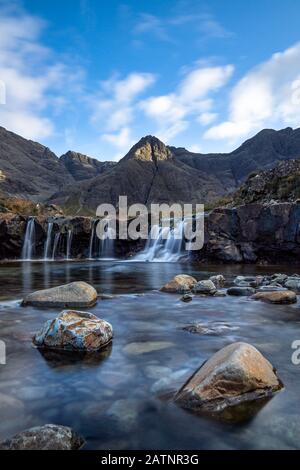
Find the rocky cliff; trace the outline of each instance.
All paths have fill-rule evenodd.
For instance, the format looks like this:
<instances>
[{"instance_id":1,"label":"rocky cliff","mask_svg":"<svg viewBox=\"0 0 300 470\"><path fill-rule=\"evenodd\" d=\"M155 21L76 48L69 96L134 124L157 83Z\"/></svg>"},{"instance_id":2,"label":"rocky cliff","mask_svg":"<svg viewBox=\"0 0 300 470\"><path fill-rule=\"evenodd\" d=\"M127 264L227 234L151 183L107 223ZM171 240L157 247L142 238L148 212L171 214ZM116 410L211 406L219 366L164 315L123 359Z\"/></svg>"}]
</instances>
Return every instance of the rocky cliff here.
<instances>
[{"instance_id":1,"label":"rocky cliff","mask_svg":"<svg viewBox=\"0 0 300 470\"><path fill-rule=\"evenodd\" d=\"M250 204L234 208L218 208L206 215L205 220L205 244L202 250L190 252L190 260L196 262L207 263L270 263L277 264L281 263L300 264L300 204L287 202L275 204ZM52 221L52 241L49 253L53 253L53 244L57 238L56 258L65 258L67 252L68 238L71 231L72 241L71 256L77 258L85 258L89 256L93 226L93 219L88 217L78 217L68 218L60 216L47 219L43 217L37 217L35 223L35 256L43 259L49 225L48 221ZM11 214L0 215L0 259L19 259L21 256L28 218ZM114 255L121 258L125 258L133 255L144 248L145 240L129 241L116 240L114 248Z\"/></svg>"},{"instance_id":2,"label":"rocky cliff","mask_svg":"<svg viewBox=\"0 0 300 470\"><path fill-rule=\"evenodd\" d=\"M266 204L257 203L244 205L234 208L219 208L206 215L205 226L205 245L202 251L192 253L193 259L203 262L248 263L271 263L275 264L284 263L298 264L300 260L300 203L288 203Z\"/></svg>"}]
</instances>

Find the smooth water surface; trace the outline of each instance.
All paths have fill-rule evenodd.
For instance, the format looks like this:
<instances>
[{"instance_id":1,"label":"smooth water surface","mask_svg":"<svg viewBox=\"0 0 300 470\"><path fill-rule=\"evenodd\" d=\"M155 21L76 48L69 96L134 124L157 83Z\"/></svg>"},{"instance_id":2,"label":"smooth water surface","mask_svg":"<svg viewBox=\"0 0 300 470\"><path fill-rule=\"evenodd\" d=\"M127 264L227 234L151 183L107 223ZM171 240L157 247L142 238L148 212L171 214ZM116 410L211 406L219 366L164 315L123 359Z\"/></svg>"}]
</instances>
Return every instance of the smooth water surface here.
<instances>
[{"instance_id":1,"label":"smooth water surface","mask_svg":"<svg viewBox=\"0 0 300 470\"><path fill-rule=\"evenodd\" d=\"M71 426L87 440L86 449L185 449L300 448L300 366L293 365L291 343L300 337L300 304L289 306L273 306L255 302L246 298L196 298L189 304L181 303L180 296L160 293L158 289L178 273L192 274L198 279L204 279L215 273L223 273L230 282L237 274L288 272L288 268L252 267L198 267L178 264L87 261L62 263L12 263L0 266L0 340L5 341L7 350L7 365L0 365L0 440L32 426L54 423ZM254 345L273 363L286 388L265 405L252 419L241 424L228 424L194 415L179 408L166 398L173 392L208 358L219 349L235 341L245 341ZM75 357L41 353L31 345L31 337L46 321L57 315L58 309L22 308L19 303L25 294L35 290L74 281L83 280L95 286L99 293L114 294L114 299L100 301L89 311L113 324L115 334L112 346L96 358L79 359ZM195 335L183 330L184 326L198 322L218 334Z\"/></svg>"}]
</instances>

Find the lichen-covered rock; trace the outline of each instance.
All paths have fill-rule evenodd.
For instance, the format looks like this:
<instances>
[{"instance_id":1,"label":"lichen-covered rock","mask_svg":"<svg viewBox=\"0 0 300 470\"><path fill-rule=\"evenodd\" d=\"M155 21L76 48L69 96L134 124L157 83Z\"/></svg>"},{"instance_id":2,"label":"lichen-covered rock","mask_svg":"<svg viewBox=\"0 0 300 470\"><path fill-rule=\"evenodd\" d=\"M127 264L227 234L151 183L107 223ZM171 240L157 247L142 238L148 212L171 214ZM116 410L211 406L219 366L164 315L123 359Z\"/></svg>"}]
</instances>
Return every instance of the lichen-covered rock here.
<instances>
[{"instance_id":1,"label":"lichen-covered rock","mask_svg":"<svg viewBox=\"0 0 300 470\"><path fill-rule=\"evenodd\" d=\"M40 348L71 351L80 351L93 352L98 351L110 343L113 336L113 330L111 325L105 321L88 312L68 311L63 311L56 319L47 321L41 330L34 336L33 341L34 345Z\"/></svg>"},{"instance_id":2,"label":"lichen-covered rock","mask_svg":"<svg viewBox=\"0 0 300 470\"><path fill-rule=\"evenodd\" d=\"M26 296L22 303L23 306L29 305L41 307L77 308L83 308L90 307L96 304L97 300L97 291L90 285L85 282L80 281L44 290L37 291Z\"/></svg>"},{"instance_id":3,"label":"lichen-covered rock","mask_svg":"<svg viewBox=\"0 0 300 470\"><path fill-rule=\"evenodd\" d=\"M227 294L231 296L250 296L254 294L255 294L255 289L251 287L232 287L227 290Z\"/></svg>"},{"instance_id":4,"label":"lichen-covered rock","mask_svg":"<svg viewBox=\"0 0 300 470\"><path fill-rule=\"evenodd\" d=\"M215 284L210 280L204 280L196 283L193 288L193 293L203 295L214 295L217 291Z\"/></svg>"},{"instance_id":5,"label":"lichen-covered rock","mask_svg":"<svg viewBox=\"0 0 300 470\"><path fill-rule=\"evenodd\" d=\"M264 292L259 292L253 295L252 299L274 304L293 304L297 302L297 297L296 293L293 292L288 290L287 291L281 290L282 291Z\"/></svg>"},{"instance_id":6,"label":"lichen-covered rock","mask_svg":"<svg viewBox=\"0 0 300 470\"><path fill-rule=\"evenodd\" d=\"M32 428L19 433L9 439L0 443L0 450L79 450L84 444L84 439L75 433L72 429L68 427L50 424Z\"/></svg>"},{"instance_id":7,"label":"lichen-covered rock","mask_svg":"<svg viewBox=\"0 0 300 470\"><path fill-rule=\"evenodd\" d=\"M185 408L197 411L202 409L214 412L222 411L228 407L238 405L242 403L268 397L283 387L276 374L272 365L262 355L258 350L251 345L246 343L233 343L214 354L186 383L175 396L175 401L181 406Z\"/></svg>"},{"instance_id":8,"label":"lichen-covered rock","mask_svg":"<svg viewBox=\"0 0 300 470\"><path fill-rule=\"evenodd\" d=\"M210 277L209 280L213 282L217 289L222 288L225 286L226 280L224 276L220 274L221 275L215 275Z\"/></svg>"},{"instance_id":9,"label":"lichen-covered rock","mask_svg":"<svg viewBox=\"0 0 300 470\"><path fill-rule=\"evenodd\" d=\"M175 276L173 280L166 284L161 290L162 292L173 293L183 293L191 291L194 286L196 285L197 281L196 279L191 276L182 274Z\"/></svg>"}]
</instances>

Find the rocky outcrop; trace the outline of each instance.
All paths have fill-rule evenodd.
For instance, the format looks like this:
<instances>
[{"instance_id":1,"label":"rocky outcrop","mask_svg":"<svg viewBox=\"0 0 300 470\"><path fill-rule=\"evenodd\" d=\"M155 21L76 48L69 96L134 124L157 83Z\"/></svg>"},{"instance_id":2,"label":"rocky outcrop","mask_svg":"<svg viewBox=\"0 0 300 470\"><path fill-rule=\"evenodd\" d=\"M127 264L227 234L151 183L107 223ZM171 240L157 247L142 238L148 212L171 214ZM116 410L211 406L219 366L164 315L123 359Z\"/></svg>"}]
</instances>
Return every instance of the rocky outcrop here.
<instances>
[{"instance_id":1,"label":"rocky outcrop","mask_svg":"<svg viewBox=\"0 0 300 470\"><path fill-rule=\"evenodd\" d=\"M300 261L300 204L294 203L264 204L252 204L231 208L217 208L205 216L205 241L204 248L197 252L191 252L192 258L199 261L206 262L243 263L271 263L278 264L284 262L295 264Z\"/></svg>"},{"instance_id":2,"label":"rocky outcrop","mask_svg":"<svg viewBox=\"0 0 300 470\"><path fill-rule=\"evenodd\" d=\"M207 410L214 412L219 412L229 407L256 400L272 396L273 393L279 390L282 386L273 367L262 355L257 349L246 343L234 343L224 348L211 357L187 382L178 392L175 397L176 403L185 408L196 411Z\"/></svg>"},{"instance_id":3,"label":"rocky outcrop","mask_svg":"<svg viewBox=\"0 0 300 470\"><path fill-rule=\"evenodd\" d=\"M63 164L69 173L71 174L75 181L80 181L90 179L95 177L108 171L113 168L116 164L116 162L101 162L98 160L82 154L77 152L69 151L60 157L60 160Z\"/></svg>"},{"instance_id":4,"label":"rocky outcrop","mask_svg":"<svg viewBox=\"0 0 300 470\"><path fill-rule=\"evenodd\" d=\"M48 289L37 291L26 296L21 304L24 306L30 305L38 307L48 307L71 308L83 308L90 307L96 304L97 300L97 291L91 286L84 282L79 281Z\"/></svg>"},{"instance_id":5,"label":"rocky outcrop","mask_svg":"<svg viewBox=\"0 0 300 470\"><path fill-rule=\"evenodd\" d=\"M19 433L9 439L0 443L0 450L79 450L85 443L84 439L75 433L72 429L68 427L50 424L32 428Z\"/></svg>"},{"instance_id":6,"label":"rocky outcrop","mask_svg":"<svg viewBox=\"0 0 300 470\"><path fill-rule=\"evenodd\" d=\"M290 291L274 291L272 292L259 292L253 295L252 298L254 300L259 300L267 303L276 304L292 304L297 303L297 296L294 292Z\"/></svg>"},{"instance_id":7,"label":"rocky outcrop","mask_svg":"<svg viewBox=\"0 0 300 470\"><path fill-rule=\"evenodd\" d=\"M253 173L239 189L237 192L232 195L232 200L231 204L237 205L255 203L268 203L271 201L276 201L281 202L285 201L292 202L300 198L300 160L289 160L281 162L272 169ZM300 156L300 151L298 157Z\"/></svg>"},{"instance_id":8,"label":"rocky outcrop","mask_svg":"<svg viewBox=\"0 0 300 470\"><path fill-rule=\"evenodd\" d=\"M182 274L175 276L174 279L161 288L162 293L163 292L172 293L183 293L191 291L193 287L197 284L197 280L191 276L190 276Z\"/></svg>"},{"instance_id":9,"label":"rocky outcrop","mask_svg":"<svg viewBox=\"0 0 300 470\"><path fill-rule=\"evenodd\" d=\"M95 352L100 350L107 346L112 341L113 333L112 326L107 322L88 312L70 311L63 311L56 319L47 321L41 330L34 336L33 341L34 345L39 348L70 351L87 352Z\"/></svg>"}]
</instances>

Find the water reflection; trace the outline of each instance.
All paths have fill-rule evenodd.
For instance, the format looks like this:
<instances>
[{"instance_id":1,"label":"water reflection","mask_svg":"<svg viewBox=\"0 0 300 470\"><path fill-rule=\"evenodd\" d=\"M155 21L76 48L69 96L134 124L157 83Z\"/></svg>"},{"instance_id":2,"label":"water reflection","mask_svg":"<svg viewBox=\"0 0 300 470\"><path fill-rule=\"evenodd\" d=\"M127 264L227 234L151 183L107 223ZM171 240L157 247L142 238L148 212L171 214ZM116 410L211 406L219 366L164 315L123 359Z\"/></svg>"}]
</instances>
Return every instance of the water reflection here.
<instances>
[{"instance_id":1,"label":"water reflection","mask_svg":"<svg viewBox=\"0 0 300 470\"><path fill-rule=\"evenodd\" d=\"M87 438L87 449L130 449L157 448L161 449L298 448L300 440L300 420L299 401L300 375L291 361L291 343L300 336L299 306L273 306L250 301L246 298L196 298L189 304L180 303L179 296L160 293L158 289L178 273L192 274L198 279L205 279L213 274L223 272L229 281L237 274L291 272L288 267L240 267L188 266L183 264L125 263L96 261L76 262L66 263L13 263L0 265L0 316L1 338L7 345L7 365L0 368L0 440L30 426L54 422L70 426ZM258 348L274 365L285 386L285 390L266 403L256 403L260 406L250 418L240 409L238 415L247 420L243 425L210 420L181 409L171 402L159 398L174 392L215 352L233 341L246 341ZM47 320L54 318L59 313L57 309L21 308L16 301L32 291L76 280L84 280L94 285L100 294L115 294L111 300L101 300L90 310L96 315L110 322L114 329L113 346L96 360L87 357L80 359L38 351L32 347L31 338ZM226 328L218 328L218 334L192 334L183 328L196 323L210 330L226 324Z\"/></svg>"}]
</instances>

